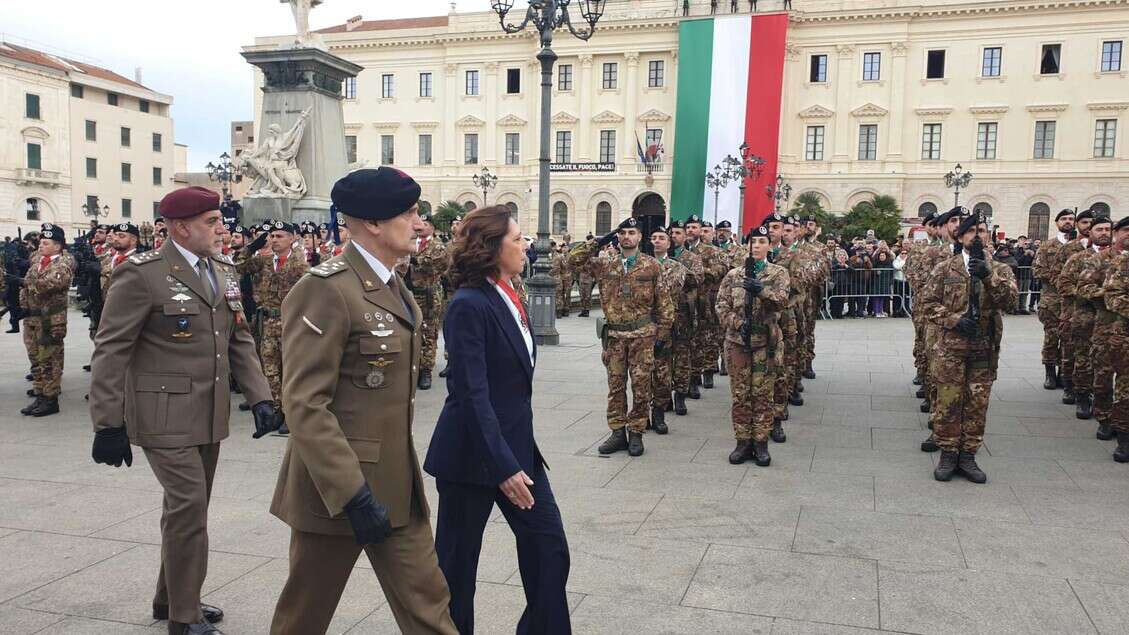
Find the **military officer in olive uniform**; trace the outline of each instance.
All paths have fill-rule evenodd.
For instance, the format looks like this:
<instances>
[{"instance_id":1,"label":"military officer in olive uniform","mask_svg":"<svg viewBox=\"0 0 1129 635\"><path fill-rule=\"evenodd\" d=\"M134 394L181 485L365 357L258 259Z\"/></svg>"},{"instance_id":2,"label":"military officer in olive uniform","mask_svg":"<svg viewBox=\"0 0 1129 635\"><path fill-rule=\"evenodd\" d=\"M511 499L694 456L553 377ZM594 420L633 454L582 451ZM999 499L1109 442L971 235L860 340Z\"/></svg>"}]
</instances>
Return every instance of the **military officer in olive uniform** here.
<instances>
[{"instance_id":1,"label":"military officer in olive uniform","mask_svg":"<svg viewBox=\"0 0 1129 635\"><path fill-rule=\"evenodd\" d=\"M339 180L332 191L333 204L347 220L352 236L342 255L321 263L300 280L283 302L283 401L291 432L270 512L291 526L289 575L276 607L271 629L273 635L326 633L361 550L366 553L401 632L456 634L448 607L450 596L435 550L423 480L412 436L423 315L393 267L416 251L420 187L411 177L393 168L358 169Z\"/></svg>"},{"instance_id":2,"label":"military officer in olive uniform","mask_svg":"<svg viewBox=\"0 0 1129 635\"><path fill-rule=\"evenodd\" d=\"M133 255L115 270L96 338L89 403L95 434L92 455L96 462L118 467L132 464L131 443L140 446L164 491L161 561L152 608L154 619L167 619L170 635L219 633L213 624L223 619L222 611L199 603L208 561L207 512L221 441L228 436L230 406L229 375L234 375L254 409L256 438L276 428L279 423L242 311L234 263L220 254L222 230L219 195L199 186L171 191L161 202L160 210L168 224L169 237L159 250Z\"/></svg>"}]
</instances>

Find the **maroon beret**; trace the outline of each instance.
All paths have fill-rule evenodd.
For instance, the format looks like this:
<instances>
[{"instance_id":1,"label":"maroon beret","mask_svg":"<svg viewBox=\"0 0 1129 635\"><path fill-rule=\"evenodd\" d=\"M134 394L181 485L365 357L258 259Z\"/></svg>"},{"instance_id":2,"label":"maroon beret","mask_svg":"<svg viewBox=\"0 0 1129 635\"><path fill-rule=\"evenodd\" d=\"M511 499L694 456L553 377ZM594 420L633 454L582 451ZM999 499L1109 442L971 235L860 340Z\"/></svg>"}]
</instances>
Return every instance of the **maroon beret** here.
<instances>
[{"instance_id":1,"label":"maroon beret","mask_svg":"<svg viewBox=\"0 0 1129 635\"><path fill-rule=\"evenodd\" d=\"M212 190L198 186L191 186L172 191L163 198L160 204L160 214L165 219L180 219L189 218L208 211L219 210L220 206L220 196Z\"/></svg>"}]
</instances>

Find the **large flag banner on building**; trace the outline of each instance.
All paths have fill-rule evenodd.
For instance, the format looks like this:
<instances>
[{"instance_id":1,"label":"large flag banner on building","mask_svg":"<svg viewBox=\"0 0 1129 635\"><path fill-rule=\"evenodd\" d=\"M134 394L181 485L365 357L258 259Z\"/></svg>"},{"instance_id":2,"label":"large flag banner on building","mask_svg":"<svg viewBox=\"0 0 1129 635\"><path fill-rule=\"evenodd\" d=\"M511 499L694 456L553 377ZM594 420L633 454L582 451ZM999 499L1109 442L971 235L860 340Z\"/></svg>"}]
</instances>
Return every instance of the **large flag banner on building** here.
<instances>
[{"instance_id":1,"label":"large flag banner on building","mask_svg":"<svg viewBox=\"0 0 1129 635\"><path fill-rule=\"evenodd\" d=\"M746 181L746 199L739 223L739 183L734 182L720 192L715 220L727 220L747 231L772 211L773 203L765 194L765 187L774 181L777 170L787 13L682 21L680 27L677 114L672 183L671 218L683 219L695 213L712 222L715 217L714 192L705 185L705 175L730 154L739 158L738 147L744 142L765 161L760 179Z\"/></svg>"}]
</instances>

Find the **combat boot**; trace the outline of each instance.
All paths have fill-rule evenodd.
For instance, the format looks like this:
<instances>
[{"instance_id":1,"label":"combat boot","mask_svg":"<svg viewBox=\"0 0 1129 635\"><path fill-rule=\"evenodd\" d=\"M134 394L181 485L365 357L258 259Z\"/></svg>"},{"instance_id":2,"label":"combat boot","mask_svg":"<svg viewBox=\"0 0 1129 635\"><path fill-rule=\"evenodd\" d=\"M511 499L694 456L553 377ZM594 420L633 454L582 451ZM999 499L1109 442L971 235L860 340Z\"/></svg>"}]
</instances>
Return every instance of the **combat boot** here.
<instances>
[{"instance_id":1,"label":"combat boot","mask_svg":"<svg viewBox=\"0 0 1129 635\"><path fill-rule=\"evenodd\" d=\"M1057 369L1055 364L1044 364L1045 370L1045 380L1043 386L1045 390L1055 390L1058 386L1058 378Z\"/></svg>"},{"instance_id":2,"label":"combat boot","mask_svg":"<svg viewBox=\"0 0 1129 635\"><path fill-rule=\"evenodd\" d=\"M634 432L628 432L628 452L629 456L636 457L641 456L644 452L644 448L642 440L642 433Z\"/></svg>"},{"instance_id":3,"label":"combat boot","mask_svg":"<svg viewBox=\"0 0 1129 635\"><path fill-rule=\"evenodd\" d=\"M40 404L44 397L37 395L32 403L20 410L20 414L27 416L31 414Z\"/></svg>"},{"instance_id":4,"label":"combat boot","mask_svg":"<svg viewBox=\"0 0 1129 635\"><path fill-rule=\"evenodd\" d=\"M921 386L923 383L922 377L921 377L920 373L916 373L912 381L913 385Z\"/></svg>"},{"instance_id":5,"label":"combat boot","mask_svg":"<svg viewBox=\"0 0 1129 635\"><path fill-rule=\"evenodd\" d=\"M25 375L25 380L29 382L33 381L34 378L32 374L28 373L30 374Z\"/></svg>"},{"instance_id":6,"label":"combat boot","mask_svg":"<svg viewBox=\"0 0 1129 635\"><path fill-rule=\"evenodd\" d=\"M1099 440L1110 440L1114 438L1115 434L1109 423L1099 423L1098 429L1095 437Z\"/></svg>"},{"instance_id":7,"label":"combat boot","mask_svg":"<svg viewBox=\"0 0 1129 635\"><path fill-rule=\"evenodd\" d=\"M33 397L34 398L39 396L39 394L34 390L36 389L32 388L26 391L26 395L29 397Z\"/></svg>"},{"instance_id":8,"label":"combat boot","mask_svg":"<svg viewBox=\"0 0 1129 635\"><path fill-rule=\"evenodd\" d=\"M805 389L804 384L803 386L802 380L797 380L796 384L795 389L798 393L803 393Z\"/></svg>"},{"instance_id":9,"label":"combat boot","mask_svg":"<svg viewBox=\"0 0 1129 635\"><path fill-rule=\"evenodd\" d=\"M794 389L788 398L788 404L799 407L804 405L804 401L802 397L797 390Z\"/></svg>"},{"instance_id":10,"label":"combat boot","mask_svg":"<svg viewBox=\"0 0 1129 635\"><path fill-rule=\"evenodd\" d=\"M589 317L589 311L588 309L584 309L580 311L579 316L580 317Z\"/></svg>"},{"instance_id":11,"label":"combat boot","mask_svg":"<svg viewBox=\"0 0 1129 635\"><path fill-rule=\"evenodd\" d=\"M786 440L786 436L783 430L781 420L775 419L771 430L770 437L774 443L784 443Z\"/></svg>"},{"instance_id":12,"label":"combat boot","mask_svg":"<svg viewBox=\"0 0 1129 635\"><path fill-rule=\"evenodd\" d=\"M920 406L920 412L925 413L931 413L931 406L930 402L927 397Z\"/></svg>"},{"instance_id":13,"label":"combat boot","mask_svg":"<svg viewBox=\"0 0 1129 635\"><path fill-rule=\"evenodd\" d=\"M665 421L665 412L663 407L653 405L651 409L651 414L650 425L658 435L666 435L669 431L668 427Z\"/></svg>"},{"instance_id":14,"label":"combat boot","mask_svg":"<svg viewBox=\"0 0 1129 635\"><path fill-rule=\"evenodd\" d=\"M676 415L684 416L688 413L685 400L686 396L682 393L676 391L673 394L674 411Z\"/></svg>"},{"instance_id":15,"label":"combat boot","mask_svg":"<svg viewBox=\"0 0 1129 635\"><path fill-rule=\"evenodd\" d=\"M29 414L34 417L41 417L59 413L60 411L57 397L43 397L39 403Z\"/></svg>"},{"instance_id":16,"label":"combat boot","mask_svg":"<svg viewBox=\"0 0 1129 635\"><path fill-rule=\"evenodd\" d=\"M738 440L735 448L729 456L729 462L734 465L739 465L754 457L753 445L753 441L749 440Z\"/></svg>"},{"instance_id":17,"label":"combat boot","mask_svg":"<svg viewBox=\"0 0 1129 635\"><path fill-rule=\"evenodd\" d=\"M444 369L443 369L437 374L441 378L446 378L448 375L448 371L449 365L445 365Z\"/></svg>"},{"instance_id":18,"label":"combat boot","mask_svg":"<svg viewBox=\"0 0 1129 635\"><path fill-rule=\"evenodd\" d=\"M714 384L713 377L714 373L713 371L705 371L703 374L702 387L708 389L714 389Z\"/></svg>"},{"instance_id":19,"label":"combat boot","mask_svg":"<svg viewBox=\"0 0 1129 635\"><path fill-rule=\"evenodd\" d=\"M921 451L930 453L938 451L939 447L936 442L935 436L931 434L926 440L921 443L920 447Z\"/></svg>"},{"instance_id":20,"label":"combat boot","mask_svg":"<svg viewBox=\"0 0 1129 635\"><path fill-rule=\"evenodd\" d=\"M1076 393L1077 404L1076 407L1076 418L1083 420L1088 420L1092 418L1093 414L1092 409L1093 403L1091 393L1081 391Z\"/></svg>"},{"instance_id":21,"label":"combat boot","mask_svg":"<svg viewBox=\"0 0 1129 635\"><path fill-rule=\"evenodd\" d=\"M598 454L607 455L628 449L626 428L621 428L613 430L607 440L598 447Z\"/></svg>"},{"instance_id":22,"label":"combat boot","mask_svg":"<svg viewBox=\"0 0 1129 635\"><path fill-rule=\"evenodd\" d=\"M701 398L701 394L699 390L700 376L695 372L691 377L690 385L688 395L691 398L696 400Z\"/></svg>"},{"instance_id":23,"label":"combat boot","mask_svg":"<svg viewBox=\"0 0 1129 635\"><path fill-rule=\"evenodd\" d=\"M805 369L802 374L803 378L813 380L816 378L816 374L813 369L811 362L808 362Z\"/></svg>"},{"instance_id":24,"label":"combat boot","mask_svg":"<svg viewBox=\"0 0 1129 635\"><path fill-rule=\"evenodd\" d=\"M926 392L924 387L921 387L916 391L915 396L920 399L924 399L926 396Z\"/></svg>"},{"instance_id":25,"label":"combat boot","mask_svg":"<svg viewBox=\"0 0 1129 635\"><path fill-rule=\"evenodd\" d=\"M759 441L754 443L753 448L754 454L753 458L756 465L763 467L771 465L771 457L768 450L768 445L767 441Z\"/></svg>"},{"instance_id":26,"label":"combat boot","mask_svg":"<svg viewBox=\"0 0 1129 635\"><path fill-rule=\"evenodd\" d=\"M1113 455L1114 461L1121 463L1125 463L1129 462L1129 432L1117 431L1117 437L1118 445Z\"/></svg>"},{"instance_id":27,"label":"combat boot","mask_svg":"<svg viewBox=\"0 0 1129 635\"><path fill-rule=\"evenodd\" d=\"M1062 403L1068 405L1073 405L1077 402L1072 380L1064 380Z\"/></svg>"},{"instance_id":28,"label":"combat boot","mask_svg":"<svg viewBox=\"0 0 1129 635\"><path fill-rule=\"evenodd\" d=\"M419 372L419 376L417 382L417 388L421 390L429 390L432 386L432 378L430 369L423 369Z\"/></svg>"},{"instance_id":29,"label":"combat boot","mask_svg":"<svg viewBox=\"0 0 1129 635\"><path fill-rule=\"evenodd\" d=\"M955 451L942 451L938 464L934 471L934 478L939 481L950 481L957 468L959 457L959 453Z\"/></svg>"},{"instance_id":30,"label":"combat boot","mask_svg":"<svg viewBox=\"0 0 1129 635\"><path fill-rule=\"evenodd\" d=\"M958 460L958 468L968 480L974 483L981 484L986 483L987 479L986 475L976 463L974 454L970 453L960 452Z\"/></svg>"}]
</instances>

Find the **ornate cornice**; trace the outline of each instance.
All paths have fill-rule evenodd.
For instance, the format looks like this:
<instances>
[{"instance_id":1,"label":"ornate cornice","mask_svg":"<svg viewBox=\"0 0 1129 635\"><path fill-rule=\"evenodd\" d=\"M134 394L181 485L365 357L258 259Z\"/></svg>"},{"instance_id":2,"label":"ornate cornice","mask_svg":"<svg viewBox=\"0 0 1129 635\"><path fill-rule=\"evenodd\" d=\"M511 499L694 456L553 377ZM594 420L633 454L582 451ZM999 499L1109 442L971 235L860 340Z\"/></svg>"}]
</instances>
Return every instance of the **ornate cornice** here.
<instances>
[{"instance_id":1,"label":"ornate cornice","mask_svg":"<svg viewBox=\"0 0 1129 635\"><path fill-rule=\"evenodd\" d=\"M345 123L344 128L346 132L358 132L363 129L363 123Z\"/></svg>"},{"instance_id":2,"label":"ornate cornice","mask_svg":"<svg viewBox=\"0 0 1129 635\"><path fill-rule=\"evenodd\" d=\"M592 117L591 121L598 124L621 123L625 120L622 116L609 110L606 110Z\"/></svg>"},{"instance_id":3,"label":"ornate cornice","mask_svg":"<svg viewBox=\"0 0 1129 635\"><path fill-rule=\"evenodd\" d=\"M1009 111L1010 107L1007 105L984 105L980 106L970 106L968 110L972 114L976 115L997 114L1003 114Z\"/></svg>"},{"instance_id":4,"label":"ornate cornice","mask_svg":"<svg viewBox=\"0 0 1129 635\"><path fill-rule=\"evenodd\" d=\"M929 107L923 107L915 109L915 114L924 117L944 117L952 113L953 109L952 107L940 106L933 106Z\"/></svg>"},{"instance_id":5,"label":"ornate cornice","mask_svg":"<svg viewBox=\"0 0 1129 635\"><path fill-rule=\"evenodd\" d=\"M872 103L867 103L849 112L851 116L856 118L877 117L883 117L888 114L888 110Z\"/></svg>"},{"instance_id":6,"label":"ornate cornice","mask_svg":"<svg viewBox=\"0 0 1129 635\"><path fill-rule=\"evenodd\" d=\"M1026 106L1026 111L1033 113L1038 113L1042 114L1049 113L1059 113L1064 111L1068 108L1068 104L1033 104Z\"/></svg>"},{"instance_id":7,"label":"ornate cornice","mask_svg":"<svg viewBox=\"0 0 1129 635\"><path fill-rule=\"evenodd\" d=\"M399 128L401 122L389 121L379 121L377 122L373 122L372 126L378 130L385 131L393 131Z\"/></svg>"},{"instance_id":8,"label":"ornate cornice","mask_svg":"<svg viewBox=\"0 0 1129 635\"><path fill-rule=\"evenodd\" d=\"M409 124L413 127L418 130L428 130L437 129L440 125L438 121L414 121Z\"/></svg>"},{"instance_id":9,"label":"ornate cornice","mask_svg":"<svg viewBox=\"0 0 1129 635\"><path fill-rule=\"evenodd\" d=\"M1129 102L1123 101L1118 101L1116 102L1092 102L1087 104L1087 108L1091 111L1120 111L1129 108Z\"/></svg>"},{"instance_id":10,"label":"ornate cornice","mask_svg":"<svg viewBox=\"0 0 1129 635\"><path fill-rule=\"evenodd\" d=\"M496 125L500 127L522 127L528 124L526 120L512 114L508 114L497 120Z\"/></svg>"},{"instance_id":11,"label":"ornate cornice","mask_svg":"<svg viewBox=\"0 0 1129 635\"><path fill-rule=\"evenodd\" d=\"M834 111L820 105L813 105L799 112L798 117L802 119L826 119L830 118L834 115Z\"/></svg>"},{"instance_id":12,"label":"ornate cornice","mask_svg":"<svg viewBox=\"0 0 1129 635\"><path fill-rule=\"evenodd\" d=\"M466 115L456 121L456 126L460 128L477 128L485 125L485 121L472 115Z\"/></svg>"},{"instance_id":13,"label":"ornate cornice","mask_svg":"<svg viewBox=\"0 0 1129 635\"><path fill-rule=\"evenodd\" d=\"M922 18L980 16L999 14L1029 13L1034 11L1069 10L1092 8L1111 8L1129 6L1129 0L1029 0L1025 1L1007 0L997 0L988 2L936 6L921 4L868 8L853 8L849 10L809 11L792 11L789 22L800 23L867 21L911 20Z\"/></svg>"},{"instance_id":14,"label":"ornate cornice","mask_svg":"<svg viewBox=\"0 0 1129 635\"><path fill-rule=\"evenodd\" d=\"M565 111L561 111L554 115L553 115L550 121L554 124L564 124L569 125L578 123L579 119L575 116Z\"/></svg>"},{"instance_id":15,"label":"ornate cornice","mask_svg":"<svg viewBox=\"0 0 1129 635\"><path fill-rule=\"evenodd\" d=\"M651 109L637 116L637 120L641 122L665 122L671 120L671 115L656 109Z\"/></svg>"}]
</instances>

